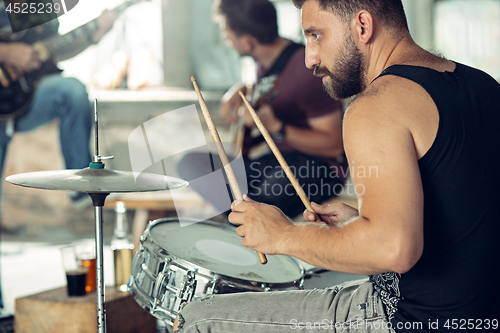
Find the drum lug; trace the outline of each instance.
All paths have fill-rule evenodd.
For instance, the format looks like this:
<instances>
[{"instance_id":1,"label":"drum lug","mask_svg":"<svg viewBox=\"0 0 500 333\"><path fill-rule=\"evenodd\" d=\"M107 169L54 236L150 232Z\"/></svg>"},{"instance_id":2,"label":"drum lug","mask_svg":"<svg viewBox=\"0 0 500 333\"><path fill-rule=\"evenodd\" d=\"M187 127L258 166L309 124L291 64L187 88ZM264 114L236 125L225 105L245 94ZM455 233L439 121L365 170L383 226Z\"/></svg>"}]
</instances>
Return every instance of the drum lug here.
<instances>
[{"instance_id":1,"label":"drum lug","mask_svg":"<svg viewBox=\"0 0 500 333\"><path fill-rule=\"evenodd\" d=\"M154 304L156 305L159 301L159 292L162 284L165 278L169 279L168 278L168 274L166 277L165 274L163 272L159 272L159 273L154 284L154 287L152 295L154 299Z\"/></svg>"},{"instance_id":2,"label":"drum lug","mask_svg":"<svg viewBox=\"0 0 500 333\"><path fill-rule=\"evenodd\" d=\"M196 287L197 283L196 276L196 272L192 270L189 270L185 276L178 295L181 301L180 304L181 305L188 302L192 300Z\"/></svg>"},{"instance_id":3,"label":"drum lug","mask_svg":"<svg viewBox=\"0 0 500 333\"><path fill-rule=\"evenodd\" d=\"M162 302L165 295L160 295L161 286L168 286L168 283L173 280L174 271L169 271L169 264L172 259L166 257L164 266L161 272L159 272L154 285L154 289L152 295L154 299L153 304L152 311L156 311L156 306Z\"/></svg>"},{"instance_id":4,"label":"drum lug","mask_svg":"<svg viewBox=\"0 0 500 333\"><path fill-rule=\"evenodd\" d=\"M218 293L218 290L216 288L218 285L220 281L220 276L217 274L215 274L209 285L208 283L204 291L204 294L214 294Z\"/></svg>"},{"instance_id":5,"label":"drum lug","mask_svg":"<svg viewBox=\"0 0 500 333\"><path fill-rule=\"evenodd\" d=\"M165 261L165 266L164 264L163 271L164 273L168 270L169 266L169 265L172 260L170 257L166 257L164 261Z\"/></svg>"},{"instance_id":6,"label":"drum lug","mask_svg":"<svg viewBox=\"0 0 500 333\"><path fill-rule=\"evenodd\" d=\"M141 240L140 239L139 248L137 250L133 260L135 260L136 255L140 254L143 254L141 253L145 252L146 248L143 241ZM142 235L141 238L143 237ZM133 263L132 265L134 265Z\"/></svg>"},{"instance_id":7,"label":"drum lug","mask_svg":"<svg viewBox=\"0 0 500 333\"><path fill-rule=\"evenodd\" d=\"M263 288L265 292L267 292L271 291L271 288L264 283L262 283L261 286L262 290Z\"/></svg>"}]
</instances>

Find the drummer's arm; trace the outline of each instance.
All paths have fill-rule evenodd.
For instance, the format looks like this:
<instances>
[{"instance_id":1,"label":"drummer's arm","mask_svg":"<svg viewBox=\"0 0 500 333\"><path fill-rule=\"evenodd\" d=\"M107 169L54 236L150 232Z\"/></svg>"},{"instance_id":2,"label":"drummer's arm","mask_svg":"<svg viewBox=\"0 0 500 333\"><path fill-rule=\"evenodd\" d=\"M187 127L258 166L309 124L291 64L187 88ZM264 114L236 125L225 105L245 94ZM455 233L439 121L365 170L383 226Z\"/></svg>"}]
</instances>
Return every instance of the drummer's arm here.
<instances>
[{"instance_id":1,"label":"drummer's arm","mask_svg":"<svg viewBox=\"0 0 500 333\"><path fill-rule=\"evenodd\" d=\"M313 265L336 271L358 274L374 274L391 271L403 273L409 270L420 258L423 248L423 193L414 144L411 133L398 123L381 117L377 120L365 115L344 119L344 136L346 152L351 164L351 174L358 193L360 213L347 223L331 224L309 223L293 224L275 207L252 202L233 204L233 212L228 219L243 228L236 232L241 236L243 245L266 254L281 254L293 256ZM338 209L338 213L342 213L343 205L329 208ZM373 112L374 116L379 116L378 112ZM331 216L335 218L333 210Z\"/></svg>"},{"instance_id":2,"label":"drummer's arm","mask_svg":"<svg viewBox=\"0 0 500 333\"><path fill-rule=\"evenodd\" d=\"M390 271L401 273L408 271L420 258L423 248L423 192L414 141L411 132L398 120L372 107L363 109L359 106L347 113L344 122L344 144L351 168L351 175L357 191L359 203L359 216L344 225L334 226L301 225L293 226L289 237L285 237L284 252L317 266L339 271L363 274L375 274ZM302 243L301 239L308 240ZM370 101L360 102L365 104Z\"/></svg>"}]
</instances>

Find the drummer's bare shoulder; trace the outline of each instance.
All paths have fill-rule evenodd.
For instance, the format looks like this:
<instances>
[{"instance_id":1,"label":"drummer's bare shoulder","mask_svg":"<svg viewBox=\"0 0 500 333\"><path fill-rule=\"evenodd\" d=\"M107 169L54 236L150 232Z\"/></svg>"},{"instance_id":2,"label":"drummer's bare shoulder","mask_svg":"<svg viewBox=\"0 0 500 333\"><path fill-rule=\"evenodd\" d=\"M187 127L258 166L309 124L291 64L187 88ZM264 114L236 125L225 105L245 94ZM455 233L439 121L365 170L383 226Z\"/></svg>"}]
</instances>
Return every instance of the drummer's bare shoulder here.
<instances>
[{"instance_id":1,"label":"drummer's bare shoulder","mask_svg":"<svg viewBox=\"0 0 500 333\"><path fill-rule=\"evenodd\" d=\"M439 121L439 114L432 98L422 86L408 79L394 75L385 75L372 82L368 88L353 101L344 115L344 140L350 140L349 133L353 134L357 142L360 131L370 131L373 135L369 140L377 140L388 134L383 131L374 133L377 129L385 129L392 132L398 129L411 134L419 159L430 148L435 138ZM434 60L407 63L414 66L426 67L440 72L449 71L454 71L456 64L445 59L439 58L431 58Z\"/></svg>"},{"instance_id":2,"label":"drummer's bare shoulder","mask_svg":"<svg viewBox=\"0 0 500 333\"><path fill-rule=\"evenodd\" d=\"M434 102L422 86L412 81L402 77L394 75L386 75L377 78L369 85L365 91L358 95L346 111L344 121L348 123L352 120L362 118L369 124L374 122L391 121L404 125L411 131L413 124L423 118L428 112L430 117L435 110ZM457 64L426 52L425 55L417 59L408 57L403 61L396 64L424 67L441 72L448 71L453 72Z\"/></svg>"},{"instance_id":3,"label":"drummer's bare shoulder","mask_svg":"<svg viewBox=\"0 0 500 333\"><path fill-rule=\"evenodd\" d=\"M408 80L400 77L387 75L387 76L380 77L370 84L365 91L359 94L349 106L345 113L344 121L348 123L353 120L365 119L369 122L374 121L380 121L395 117L396 110L400 108L401 104L405 104L405 98L411 93L412 85Z\"/></svg>"},{"instance_id":4,"label":"drummer's bare shoulder","mask_svg":"<svg viewBox=\"0 0 500 333\"><path fill-rule=\"evenodd\" d=\"M413 147L411 143L412 137L412 122L415 116L413 111L419 108L412 104L417 97L412 91L416 84L403 78L395 76L383 76L374 81L368 88L353 101L346 111L343 121L343 132L344 148L350 163L358 165L362 164L368 166L377 164L380 171L384 169L380 167L387 162L385 159L389 156L396 158L398 156L393 156L394 152ZM368 182L368 179L363 179L363 182ZM398 147L397 143L402 145Z\"/></svg>"}]
</instances>

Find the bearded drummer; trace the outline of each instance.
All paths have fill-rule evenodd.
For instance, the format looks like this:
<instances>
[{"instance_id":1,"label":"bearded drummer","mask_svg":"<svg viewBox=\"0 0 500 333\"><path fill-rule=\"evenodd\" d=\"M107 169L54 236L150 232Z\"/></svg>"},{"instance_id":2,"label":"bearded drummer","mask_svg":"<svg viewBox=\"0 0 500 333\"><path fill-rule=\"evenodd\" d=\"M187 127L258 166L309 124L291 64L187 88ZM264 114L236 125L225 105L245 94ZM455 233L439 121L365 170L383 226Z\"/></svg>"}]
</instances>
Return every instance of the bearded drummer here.
<instances>
[{"instance_id":1,"label":"bearded drummer","mask_svg":"<svg viewBox=\"0 0 500 333\"><path fill-rule=\"evenodd\" d=\"M322 80L330 95L340 99L358 95L345 114L343 132L345 149L349 162L365 167L376 166L376 175L352 175L354 183L365 189L358 194L359 210L340 204L328 206L312 205L322 221L293 224L278 208L248 199L233 202L229 221L236 225L244 246L268 255L282 254L298 258L313 265L336 271L369 275L369 279L322 290L289 291L216 295L209 302L195 301L187 304L179 314L175 332L284 332L318 323L325 329L345 329L346 323L360 332L449 331L465 321L469 330L498 329L500 291L495 270L491 269L500 256L499 190L500 139L496 132L500 125L500 114L497 99L500 94L500 84L484 72L437 56L422 49L411 38L401 0L293 0L302 11L302 26L307 42L305 62ZM305 211L304 220L314 221L313 214Z\"/></svg>"},{"instance_id":2,"label":"bearded drummer","mask_svg":"<svg viewBox=\"0 0 500 333\"><path fill-rule=\"evenodd\" d=\"M341 101L330 98L322 87L321 79L314 76L311 70L304 65L305 46L279 36L276 9L269 0L258 1L238 0L218 0L213 3L216 20L220 23L223 34L231 46L242 56L251 56L257 65L257 81L249 90L245 85L237 84L222 97L221 115L230 124L236 124L241 117L244 123L241 145L245 167L243 176L235 169L236 177L248 183L249 195L258 201L277 206L288 216L294 217L302 215L302 205L299 197L291 185L277 159L270 151L260 155L256 154L264 140L261 136L252 137L252 130L256 125L249 113L245 111L239 90L247 93L260 118L273 137L284 158L307 193L309 199L319 203L343 193L348 169L342 145L341 124L343 110ZM212 162L215 170L222 168L219 157L210 158L208 152L194 152L186 155L178 164L177 170L182 179L191 181L212 172ZM218 211L230 213L229 201L224 201L214 195L213 187L204 182L193 182L189 185L214 205ZM239 111L244 111L240 118Z\"/></svg>"}]
</instances>

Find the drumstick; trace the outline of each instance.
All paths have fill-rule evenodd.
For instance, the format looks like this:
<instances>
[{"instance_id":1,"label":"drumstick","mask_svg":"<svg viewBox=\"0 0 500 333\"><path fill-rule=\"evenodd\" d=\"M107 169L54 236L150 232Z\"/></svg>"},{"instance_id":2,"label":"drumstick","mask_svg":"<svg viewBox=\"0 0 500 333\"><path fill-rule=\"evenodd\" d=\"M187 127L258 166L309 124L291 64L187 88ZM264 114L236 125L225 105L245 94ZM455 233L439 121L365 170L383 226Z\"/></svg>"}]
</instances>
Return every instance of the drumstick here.
<instances>
[{"instance_id":1,"label":"drumstick","mask_svg":"<svg viewBox=\"0 0 500 333\"><path fill-rule=\"evenodd\" d=\"M213 122L207 106L205 102L194 77L191 77L191 80L195 89L202 111L204 117L212 137L214 141L219 155L228 179L236 200L243 201L243 197L240 190L239 186L222 144L218 133ZM259 252L256 252L262 265L267 263L267 259L265 255Z\"/></svg>"},{"instance_id":2,"label":"drumstick","mask_svg":"<svg viewBox=\"0 0 500 333\"><path fill-rule=\"evenodd\" d=\"M263 136L289 179L303 203L308 211L314 214L316 218L316 221L321 221L313 209L309 200L297 180L286 161L277 147L274 141L251 105L248 101L243 93L239 91L240 95L247 107L252 117L260 131Z\"/></svg>"}]
</instances>

